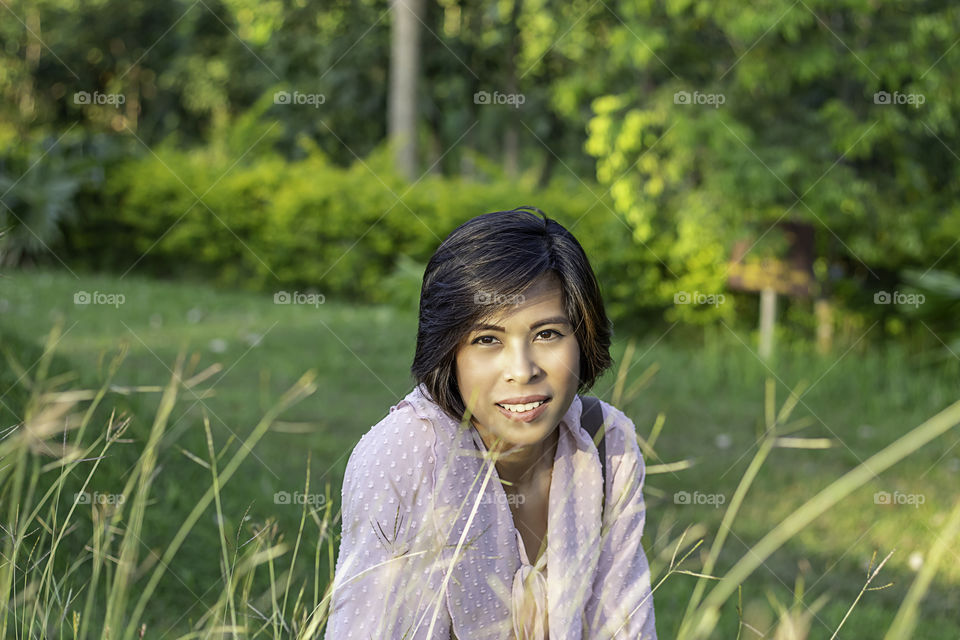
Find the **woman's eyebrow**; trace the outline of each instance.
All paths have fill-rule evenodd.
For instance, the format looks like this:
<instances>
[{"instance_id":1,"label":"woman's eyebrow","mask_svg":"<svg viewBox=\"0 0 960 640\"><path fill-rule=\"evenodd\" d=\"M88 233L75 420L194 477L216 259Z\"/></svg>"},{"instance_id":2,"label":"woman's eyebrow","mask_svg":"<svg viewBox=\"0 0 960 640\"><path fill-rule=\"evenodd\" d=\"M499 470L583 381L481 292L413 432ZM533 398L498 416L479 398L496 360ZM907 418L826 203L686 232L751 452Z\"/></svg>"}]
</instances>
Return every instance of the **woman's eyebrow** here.
<instances>
[{"instance_id":1,"label":"woman's eyebrow","mask_svg":"<svg viewBox=\"0 0 960 640\"><path fill-rule=\"evenodd\" d=\"M569 324L569 320L564 316L555 316L538 321L530 325L530 331L545 325L554 324ZM478 323L473 326L473 331L481 331L486 330L503 332L507 331L503 327L496 325L484 323Z\"/></svg>"}]
</instances>

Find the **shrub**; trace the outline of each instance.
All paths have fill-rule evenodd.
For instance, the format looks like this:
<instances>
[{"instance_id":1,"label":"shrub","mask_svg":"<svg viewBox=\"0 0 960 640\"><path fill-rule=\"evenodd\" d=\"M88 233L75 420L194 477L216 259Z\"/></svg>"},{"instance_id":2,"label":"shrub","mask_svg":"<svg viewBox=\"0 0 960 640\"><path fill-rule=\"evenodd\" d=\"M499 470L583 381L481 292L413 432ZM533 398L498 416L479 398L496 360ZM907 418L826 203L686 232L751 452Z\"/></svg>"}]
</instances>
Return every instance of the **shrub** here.
<instances>
[{"instance_id":1,"label":"shrub","mask_svg":"<svg viewBox=\"0 0 960 640\"><path fill-rule=\"evenodd\" d=\"M227 285L262 291L309 289L359 302L398 302L395 277L425 263L444 237L459 224L480 213L533 204L572 230L582 243L605 287L612 317L657 317L662 309L637 296L637 284L645 280L650 258L643 248L633 244L627 224L612 212L608 198L596 198L587 186L573 178L559 178L540 191L528 179L483 182L430 175L410 186L392 172L385 148L348 168L337 167L315 148L295 162L267 153L234 167L234 156L211 148L181 150L169 145L111 170L100 204L87 211L70 236L75 258L89 267L126 272L130 267L156 275L174 277L203 277Z\"/></svg>"}]
</instances>

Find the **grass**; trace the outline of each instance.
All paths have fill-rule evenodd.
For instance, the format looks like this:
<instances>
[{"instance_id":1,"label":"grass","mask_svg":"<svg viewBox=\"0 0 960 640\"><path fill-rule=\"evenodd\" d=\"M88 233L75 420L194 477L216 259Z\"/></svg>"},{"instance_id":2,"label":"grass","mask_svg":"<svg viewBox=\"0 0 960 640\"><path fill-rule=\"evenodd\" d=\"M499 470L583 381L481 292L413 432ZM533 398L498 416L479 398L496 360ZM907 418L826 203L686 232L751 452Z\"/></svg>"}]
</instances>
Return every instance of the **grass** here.
<instances>
[{"instance_id":1,"label":"grass","mask_svg":"<svg viewBox=\"0 0 960 640\"><path fill-rule=\"evenodd\" d=\"M153 578L157 589L141 606L148 637L181 636L217 617L249 625L261 619L245 603L265 614L265 633L284 634L274 610L283 610L288 621L302 584L301 602L321 600L333 558L327 518L336 513L345 461L359 437L413 386L408 374L416 327L415 311L327 302L318 307L273 304L272 297L218 290L199 284L52 272L15 273L0 281L0 346L42 343L53 325L63 323L50 375L77 372L70 388L99 389L109 371L110 354L123 342L130 351L111 379L114 388L87 418L89 441L109 423L111 407L126 410L131 420L100 461L71 463L60 488L65 495L80 488L94 463L87 491L129 496L124 532L141 517L136 540L129 538L124 556L102 561L103 583L138 593ZM636 339L618 334L613 357L633 367L618 384L617 371L603 377L591 393L617 402L653 447L648 453L646 546L659 576L664 575L682 532L690 526L677 559L702 542L677 569L719 576L753 556L748 550L809 499L960 397L958 361L933 364L893 347L879 348L867 337L820 357L801 343L783 348L769 368L754 357L751 338L725 327L698 334L664 329ZM916 638L960 637L960 567L955 544L942 546L935 572L936 540L950 530L960 466L960 436L950 430L892 467L873 475L775 549L719 605L713 637L770 638L785 612L805 613L810 637L829 637L843 623L839 637L884 637L918 574L929 583L918 603ZM675 637L694 591L708 599L715 582L672 572L654 594L660 637ZM61 576L95 562L83 545L119 532L91 517L94 509L75 511L50 573ZM10 389L22 372L4 372L0 397L3 426L24 420L28 391L22 382L37 379L38 365ZM99 635L106 614L113 628L135 633L124 618L141 595L134 592L124 603L90 605L88 634ZM709 554L741 478L766 445L765 457L717 553ZM790 422L801 428L780 444L830 444L829 449L770 445L772 419L800 384ZM333 498L314 511L275 502L275 493L302 491L309 471L311 491ZM74 305L75 292L123 293L123 305ZM723 506L678 503L677 493L723 497ZM896 496L923 496L923 505L876 503L880 490ZM8 526L18 518L10 484L0 502ZM883 590L863 591L867 572L894 550L869 588L894 583ZM183 379L201 375L192 385L169 385L182 352ZM62 604L48 619L76 609L63 592L47 599ZM36 473L36 487L52 486L56 468ZM221 472L237 459L229 484L213 492ZM314 391L293 404L283 394L306 385ZM192 511L197 519L186 535L182 525ZM175 552L163 558L178 535L184 536ZM26 492L33 472L24 471L21 489ZM295 547L299 563L287 574ZM261 431L255 446L241 445ZM137 560L125 575L125 557ZM87 403L70 405L82 415ZM301 379L312 368L317 380Z\"/></svg>"}]
</instances>

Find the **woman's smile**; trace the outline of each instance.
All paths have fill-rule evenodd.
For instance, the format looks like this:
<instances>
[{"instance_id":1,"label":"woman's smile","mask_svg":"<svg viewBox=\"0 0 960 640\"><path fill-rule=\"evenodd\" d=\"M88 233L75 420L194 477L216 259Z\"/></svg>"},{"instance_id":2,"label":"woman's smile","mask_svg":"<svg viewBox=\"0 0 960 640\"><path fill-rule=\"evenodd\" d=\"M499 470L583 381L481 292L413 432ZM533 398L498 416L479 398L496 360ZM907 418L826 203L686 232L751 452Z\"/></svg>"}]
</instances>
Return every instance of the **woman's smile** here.
<instances>
[{"instance_id":1,"label":"woman's smile","mask_svg":"<svg viewBox=\"0 0 960 640\"><path fill-rule=\"evenodd\" d=\"M527 423L535 421L545 413L549 399L525 404L519 404L504 405L497 402L497 406L500 410L508 419Z\"/></svg>"}]
</instances>

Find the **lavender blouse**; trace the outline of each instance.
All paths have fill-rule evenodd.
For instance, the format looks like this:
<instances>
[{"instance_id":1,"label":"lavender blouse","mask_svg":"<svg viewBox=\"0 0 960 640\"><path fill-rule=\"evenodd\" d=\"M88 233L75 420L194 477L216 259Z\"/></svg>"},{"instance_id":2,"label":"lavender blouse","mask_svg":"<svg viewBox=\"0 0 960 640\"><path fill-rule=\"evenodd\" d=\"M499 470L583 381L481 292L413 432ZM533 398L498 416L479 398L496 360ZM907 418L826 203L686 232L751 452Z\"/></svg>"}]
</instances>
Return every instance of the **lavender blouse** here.
<instances>
[{"instance_id":1,"label":"lavender blouse","mask_svg":"<svg viewBox=\"0 0 960 640\"><path fill-rule=\"evenodd\" d=\"M580 424L581 400L577 395L561 421L549 495L547 547L537 566L531 566L495 466L476 430L447 417L422 385L415 388L360 440L348 460L342 492L342 536L325 639L389 639L540 640L656 639L648 562L640 542L646 517L642 492L645 470L632 421L612 405L602 402L606 431L607 476L603 484L597 448ZM606 507L601 515L601 491L605 491Z\"/></svg>"}]
</instances>

